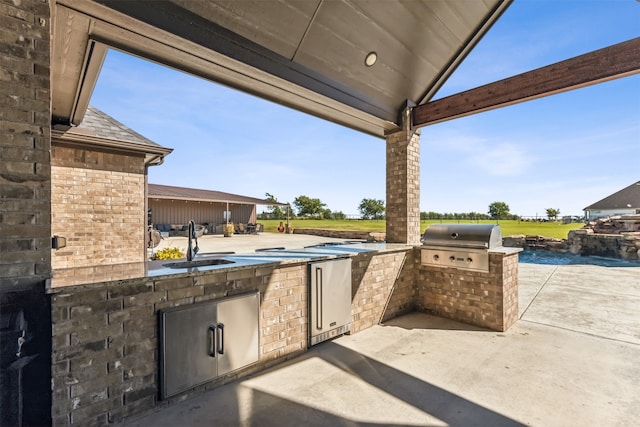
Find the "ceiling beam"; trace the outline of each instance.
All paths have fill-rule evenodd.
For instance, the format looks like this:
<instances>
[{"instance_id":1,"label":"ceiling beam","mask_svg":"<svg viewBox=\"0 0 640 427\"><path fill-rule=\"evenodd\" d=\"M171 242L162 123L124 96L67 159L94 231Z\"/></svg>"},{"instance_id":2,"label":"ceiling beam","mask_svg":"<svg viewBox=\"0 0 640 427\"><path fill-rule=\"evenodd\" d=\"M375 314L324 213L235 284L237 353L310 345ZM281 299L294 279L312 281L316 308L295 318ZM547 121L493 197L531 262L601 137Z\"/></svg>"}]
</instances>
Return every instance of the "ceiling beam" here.
<instances>
[{"instance_id":1,"label":"ceiling beam","mask_svg":"<svg viewBox=\"0 0 640 427\"><path fill-rule=\"evenodd\" d=\"M611 80L640 72L640 37L627 41L499 81L440 99L415 107L412 112L412 125L416 128L506 106Z\"/></svg>"}]
</instances>

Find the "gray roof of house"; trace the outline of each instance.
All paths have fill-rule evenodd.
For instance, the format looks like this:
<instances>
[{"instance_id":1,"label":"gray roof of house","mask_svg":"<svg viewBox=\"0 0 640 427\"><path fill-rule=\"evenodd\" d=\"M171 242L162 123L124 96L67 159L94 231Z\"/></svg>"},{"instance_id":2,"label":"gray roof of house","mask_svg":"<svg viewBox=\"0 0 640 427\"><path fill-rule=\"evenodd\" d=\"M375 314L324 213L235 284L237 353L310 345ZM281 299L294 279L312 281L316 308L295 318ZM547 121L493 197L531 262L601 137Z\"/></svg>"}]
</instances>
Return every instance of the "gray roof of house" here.
<instances>
[{"instance_id":1,"label":"gray roof of house","mask_svg":"<svg viewBox=\"0 0 640 427\"><path fill-rule=\"evenodd\" d=\"M119 141L123 141L152 146L153 147L161 147L160 145L143 136L125 125L119 122L112 117L93 106L89 106L81 124L75 129L77 133L81 132L90 134L97 137Z\"/></svg>"},{"instance_id":2,"label":"gray roof of house","mask_svg":"<svg viewBox=\"0 0 640 427\"><path fill-rule=\"evenodd\" d=\"M148 186L148 198L154 198L201 201L216 202L225 202L241 204L275 205L286 206L286 203L273 202L268 200L250 197L234 194L217 191L198 189L170 186L154 184L149 183Z\"/></svg>"},{"instance_id":3,"label":"gray roof of house","mask_svg":"<svg viewBox=\"0 0 640 427\"><path fill-rule=\"evenodd\" d=\"M82 122L79 126L66 129L52 128L52 142L61 143L79 144L85 146L100 147L117 150L124 150L125 152L144 153L145 157L145 163L149 165L157 165L162 164L163 158L171 153L173 149L162 146L141 135L93 106L89 106Z\"/></svg>"},{"instance_id":4,"label":"gray roof of house","mask_svg":"<svg viewBox=\"0 0 640 427\"><path fill-rule=\"evenodd\" d=\"M584 210L594 210L630 208L640 208L640 181L638 181L609 196L602 199L584 208Z\"/></svg>"}]
</instances>

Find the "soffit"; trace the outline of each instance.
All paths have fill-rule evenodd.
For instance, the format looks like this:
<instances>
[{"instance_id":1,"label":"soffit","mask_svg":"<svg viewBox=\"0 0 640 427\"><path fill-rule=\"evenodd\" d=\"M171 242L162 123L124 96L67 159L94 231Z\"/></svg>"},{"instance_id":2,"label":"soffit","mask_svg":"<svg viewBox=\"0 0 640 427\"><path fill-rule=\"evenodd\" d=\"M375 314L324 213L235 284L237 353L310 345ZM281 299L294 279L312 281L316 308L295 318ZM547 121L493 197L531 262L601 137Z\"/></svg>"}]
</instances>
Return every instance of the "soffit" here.
<instances>
[{"instance_id":1,"label":"soffit","mask_svg":"<svg viewBox=\"0 0 640 427\"><path fill-rule=\"evenodd\" d=\"M66 78L75 74L91 92L93 75L84 71L91 62L90 40L95 40L254 94L371 134L382 135L399 124L399 113L406 104L423 104L432 97L468 52L508 6L510 0L394 0L378 1L356 0L274 0L270 1L226 0L196 1L61 0L62 14L79 15L70 21L68 15L59 20L54 36L54 84L53 99L55 120L64 124L69 106L59 101L81 92L68 78L63 83L55 81L57 70L66 70ZM100 25L113 25L116 29L152 39L186 54L186 60L171 60L177 55L160 54L151 44L135 43L135 37L110 37L115 31L100 31ZM377 52L378 60L371 68L364 65L365 56L372 51ZM71 39L78 39L69 61L61 53L69 49ZM215 65L208 67L198 63L204 60ZM76 109L82 111L83 104L76 102ZM100 50L95 59L104 58Z\"/></svg>"}]
</instances>

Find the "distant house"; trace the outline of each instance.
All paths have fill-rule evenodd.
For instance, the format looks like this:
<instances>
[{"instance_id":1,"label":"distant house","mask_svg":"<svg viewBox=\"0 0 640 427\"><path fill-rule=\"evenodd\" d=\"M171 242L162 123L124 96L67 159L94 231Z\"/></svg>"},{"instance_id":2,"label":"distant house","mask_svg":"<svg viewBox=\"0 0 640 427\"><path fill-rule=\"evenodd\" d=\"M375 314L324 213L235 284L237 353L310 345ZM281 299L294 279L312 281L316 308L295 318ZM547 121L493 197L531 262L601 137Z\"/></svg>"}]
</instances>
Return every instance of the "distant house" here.
<instances>
[{"instance_id":1,"label":"distant house","mask_svg":"<svg viewBox=\"0 0 640 427\"><path fill-rule=\"evenodd\" d=\"M640 180L607 197L584 208L585 213L587 220L594 220L598 218L620 215L640 214Z\"/></svg>"},{"instance_id":2,"label":"distant house","mask_svg":"<svg viewBox=\"0 0 640 427\"><path fill-rule=\"evenodd\" d=\"M192 219L199 224L206 224L208 233L222 233L222 226L227 223L255 224L257 216L256 211L257 205L273 205L273 201L217 191L170 186L154 184L148 184L148 195L149 221L158 229L171 225L185 224ZM286 206L284 203L275 203L275 205Z\"/></svg>"}]
</instances>

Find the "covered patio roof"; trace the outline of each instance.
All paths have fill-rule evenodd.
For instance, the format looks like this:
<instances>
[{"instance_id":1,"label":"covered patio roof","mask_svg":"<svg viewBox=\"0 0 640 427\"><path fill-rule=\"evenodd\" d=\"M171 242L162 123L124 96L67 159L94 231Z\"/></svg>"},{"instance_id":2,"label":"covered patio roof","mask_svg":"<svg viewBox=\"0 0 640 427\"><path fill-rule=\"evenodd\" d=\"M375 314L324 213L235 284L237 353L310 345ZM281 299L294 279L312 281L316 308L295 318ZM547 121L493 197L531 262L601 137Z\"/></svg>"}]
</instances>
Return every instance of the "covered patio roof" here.
<instances>
[{"instance_id":1,"label":"covered patio roof","mask_svg":"<svg viewBox=\"0 0 640 427\"><path fill-rule=\"evenodd\" d=\"M640 72L640 38L509 79L433 102L432 98L470 51L509 6L510 0L463 1L455 0L374 1L354 0L195 1L183 0L158 1L138 0L57 0L55 4L52 67L52 123L56 129L77 125L81 122L107 50L114 48L253 94L364 132L381 137L397 128L402 122L401 112L408 106L417 106L411 116L413 127L422 126Z\"/></svg>"}]
</instances>

